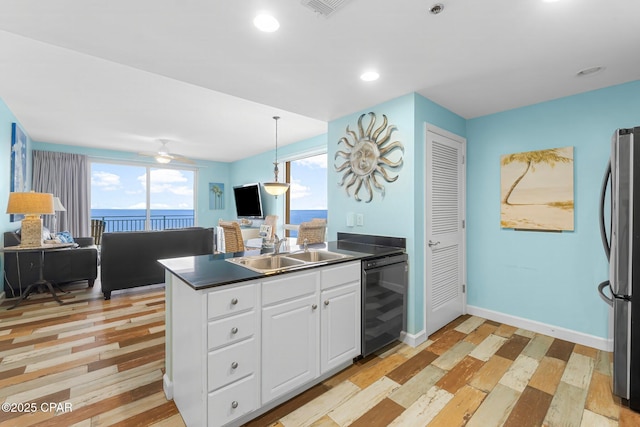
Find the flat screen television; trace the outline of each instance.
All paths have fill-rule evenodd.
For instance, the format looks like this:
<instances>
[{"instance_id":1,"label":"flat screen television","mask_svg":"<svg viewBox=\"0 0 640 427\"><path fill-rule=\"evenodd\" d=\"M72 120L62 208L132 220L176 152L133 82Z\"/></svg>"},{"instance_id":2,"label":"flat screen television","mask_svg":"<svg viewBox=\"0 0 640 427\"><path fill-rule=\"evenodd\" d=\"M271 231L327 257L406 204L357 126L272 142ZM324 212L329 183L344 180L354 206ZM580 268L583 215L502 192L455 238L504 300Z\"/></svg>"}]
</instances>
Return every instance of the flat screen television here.
<instances>
[{"instance_id":1,"label":"flat screen television","mask_svg":"<svg viewBox=\"0 0 640 427\"><path fill-rule=\"evenodd\" d=\"M237 217L240 218L251 218L255 219L260 218L264 218L261 199L260 187L260 183L254 183L234 187L233 186Z\"/></svg>"}]
</instances>

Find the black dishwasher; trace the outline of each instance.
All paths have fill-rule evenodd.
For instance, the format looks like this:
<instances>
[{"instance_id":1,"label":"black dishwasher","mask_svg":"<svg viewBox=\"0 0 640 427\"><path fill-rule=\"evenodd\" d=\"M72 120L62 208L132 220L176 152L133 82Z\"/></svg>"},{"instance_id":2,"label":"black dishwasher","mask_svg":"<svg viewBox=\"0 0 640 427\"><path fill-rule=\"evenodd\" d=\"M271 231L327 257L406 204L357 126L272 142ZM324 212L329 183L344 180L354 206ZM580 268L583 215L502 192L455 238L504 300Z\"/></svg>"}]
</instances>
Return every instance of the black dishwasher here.
<instances>
[{"instance_id":1,"label":"black dishwasher","mask_svg":"<svg viewBox=\"0 0 640 427\"><path fill-rule=\"evenodd\" d=\"M406 308L408 269L408 257L406 253L399 253L362 260L362 341L361 346L362 356L366 356L400 338L401 332L406 329Z\"/></svg>"}]
</instances>

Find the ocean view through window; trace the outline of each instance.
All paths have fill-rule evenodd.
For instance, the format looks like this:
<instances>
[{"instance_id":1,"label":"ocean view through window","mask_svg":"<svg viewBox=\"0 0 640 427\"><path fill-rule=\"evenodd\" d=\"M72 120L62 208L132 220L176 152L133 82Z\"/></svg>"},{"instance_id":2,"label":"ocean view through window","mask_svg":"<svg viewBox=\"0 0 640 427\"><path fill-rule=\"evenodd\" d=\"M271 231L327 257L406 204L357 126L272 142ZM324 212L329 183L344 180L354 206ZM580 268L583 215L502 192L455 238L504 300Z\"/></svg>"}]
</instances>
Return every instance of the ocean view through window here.
<instances>
[{"instance_id":1,"label":"ocean view through window","mask_svg":"<svg viewBox=\"0 0 640 427\"><path fill-rule=\"evenodd\" d=\"M291 224L299 224L315 218L327 219L328 215L327 206L327 154L321 154L291 161L286 163L286 177L291 186L286 198L286 217L285 222ZM292 230L287 234L291 237L297 237L297 231Z\"/></svg>"},{"instance_id":2,"label":"ocean view through window","mask_svg":"<svg viewBox=\"0 0 640 427\"><path fill-rule=\"evenodd\" d=\"M114 163L105 163L91 162L91 218L105 221L105 232L120 231L156 230L190 227L196 225L194 206L194 193L195 171L184 169L164 168Z\"/></svg>"}]
</instances>

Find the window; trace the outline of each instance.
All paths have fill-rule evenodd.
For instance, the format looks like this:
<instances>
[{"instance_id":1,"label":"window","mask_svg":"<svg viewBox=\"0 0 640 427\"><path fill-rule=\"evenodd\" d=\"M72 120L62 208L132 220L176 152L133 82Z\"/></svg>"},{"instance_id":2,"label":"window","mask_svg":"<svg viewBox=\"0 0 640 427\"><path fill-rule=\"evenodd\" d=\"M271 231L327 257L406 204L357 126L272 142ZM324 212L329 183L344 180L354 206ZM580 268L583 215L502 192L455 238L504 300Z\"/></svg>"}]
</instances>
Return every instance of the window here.
<instances>
[{"instance_id":1,"label":"window","mask_svg":"<svg viewBox=\"0 0 640 427\"><path fill-rule=\"evenodd\" d=\"M194 193L195 171L191 170L122 164L91 162L91 218L105 221L105 231L157 230L195 226Z\"/></svg>"},{"instance_id":2,"label":"window","mask_svg":"<svg viewBox=\"0 0 640 427\"><path fill-rule=\"evenodd\" d=\"M298 224L316 218L327 218L327 153L286 162L286 177L291 189L286 193L286 224ZM298 234L293 230L288 231L289 236L294 237Z\"/></svg>"}]
</instances>

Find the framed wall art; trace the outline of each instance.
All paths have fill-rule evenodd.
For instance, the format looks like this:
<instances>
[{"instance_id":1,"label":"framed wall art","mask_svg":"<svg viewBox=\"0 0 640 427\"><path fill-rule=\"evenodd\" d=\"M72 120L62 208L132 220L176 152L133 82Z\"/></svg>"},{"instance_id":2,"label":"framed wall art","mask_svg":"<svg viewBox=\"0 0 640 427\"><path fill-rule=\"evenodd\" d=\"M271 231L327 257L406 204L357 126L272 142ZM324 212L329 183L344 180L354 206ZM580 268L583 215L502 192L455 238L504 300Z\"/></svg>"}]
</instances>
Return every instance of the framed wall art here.
<instances>
[{"instance_id":1,"label":"framed wall art","mask_svg":"<svg viewBox=\"0 0 640 427\"><path fill-rule=\"evenodd\" d=\"M209 210L225 210L224 195L224 183L209 183Z\"/></svg>"},{"instance_id":2,"label":"framed wall art","mask_svg":"<svg viewBox=\"0 0 640 427\"><path fill-rule=\"evenodd\" d=\"M24 192L28 191L27 178L27 138L25 134L17 123L12 123L11 156L11 161L10 192ZM23 220L24 216L22 215L11 214L10 219L11 222Z\"/></svg>"},{"instance_id":3,"label":"framed wall art","mask_svg":"<svg viewBox=\"0 0 640 427\"><path fill-rule=\"evenodd\" d=\"M529 230L558 231L574 231L574 160L573 147L565 147L509 154L501 156L501 228Z\"/></svg>"},{"instance_id":4,"label":"framed wall art","mask_svg":"<svg viewBox=\"0 0 640 427\"><path fill-rule=\"evenodd\" d=\"M11 168L10 191L13 192L23 192L27 191L27 163L26 159L27 153L27 143L26 136L17 123L12 123L12 129L11 152Z\"/></svg>"},{"instance_id":5,"label":"framed wall art","mask_svg":"<svg viewBox=\"0 0 640 427\"><path fill-rule=\"evenodd\" d=\"M391 176L388 171L396 171L402 167L403 163L404 145L399 141L392 141L392 133L397 130L397 126L388 124L387 116L383 114L381 123L377 123L377 118L375 112L368 112L368 123L365 130L363 120L367 114L362 114L357 121L357 132L346 126L346 134L338 142L342 149L336 152L335 159L342 158L343 163L339 165L334 165L336 172L343 174L338 185L343 186L348 196L353 195L354 199L359 202L363 200L360 196L361 190L366 198L365 203L373 201L374 191L379 193L384 199L385 188L381 181L392 183L398 179L399 175ZM395 153L395 159L389 159Z\"/></svg>"}]
</instances>

